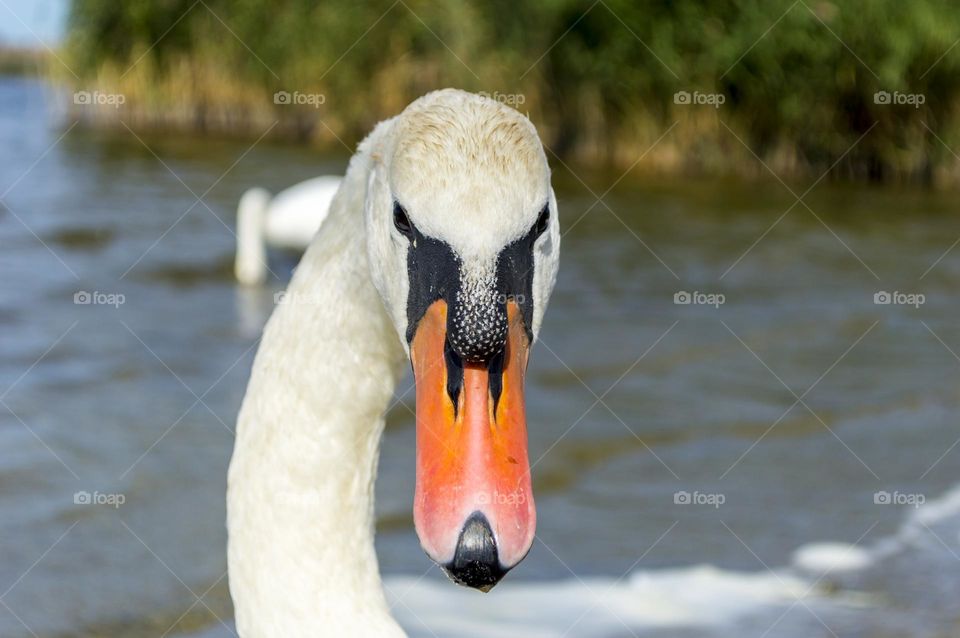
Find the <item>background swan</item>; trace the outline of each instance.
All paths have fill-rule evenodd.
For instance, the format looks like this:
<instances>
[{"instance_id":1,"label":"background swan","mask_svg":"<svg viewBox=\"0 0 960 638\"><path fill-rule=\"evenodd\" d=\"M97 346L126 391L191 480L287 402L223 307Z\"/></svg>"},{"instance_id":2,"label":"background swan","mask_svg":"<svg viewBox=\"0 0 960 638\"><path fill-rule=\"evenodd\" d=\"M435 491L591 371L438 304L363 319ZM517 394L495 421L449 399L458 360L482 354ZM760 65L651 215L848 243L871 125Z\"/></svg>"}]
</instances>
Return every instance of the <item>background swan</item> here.
<instances>
[{"instance_id":1,"label":"background swan","mask_svg":"<svg viewBox=\"0 0 960 638\"><path fill-rule=\"evenodd\" d=\"M235 274L238 281L246 285L262 284L268 272L267 246L302 251L307 247L328 214L329 208L342 180L340 176L322 176L296 184L272 197L268 191L262 188L252 188L245 192L240 200L237 215L237 242L235 262Z\"/></svg>"},{"instance_id":2,"label":"background swan","mask_svg":"<svg viewBox=\"0 0 960 638\"><path fill-rule=\"evenodd\" d=\"M556 277L560 237L548 166L535 128L525 117L495 101L452 89L427 94L393 119L380 123L355 154L323 228L308 248L290 283L285 301L268 321L240 413L228 487L229 571L238 631L245 637L403 636L402 630L390 616L381 587L373 541L373 490L384 412L409 356L414 369L417 400L417 471L414 518L423 549L457 581L483 590L491 587L525 556L533 541L535 517L526 449L523 385L528 349L538 330Z\"/></svg>"}]
</instances>

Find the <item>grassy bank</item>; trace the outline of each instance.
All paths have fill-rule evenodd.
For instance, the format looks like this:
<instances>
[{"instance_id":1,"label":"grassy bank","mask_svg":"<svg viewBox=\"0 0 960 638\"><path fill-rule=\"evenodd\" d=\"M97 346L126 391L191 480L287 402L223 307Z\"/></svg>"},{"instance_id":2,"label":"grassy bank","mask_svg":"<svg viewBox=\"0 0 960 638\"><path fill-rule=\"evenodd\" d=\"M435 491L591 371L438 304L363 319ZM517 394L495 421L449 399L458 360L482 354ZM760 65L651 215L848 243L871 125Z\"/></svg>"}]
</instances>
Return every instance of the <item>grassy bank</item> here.
<instances>
[{"instance_id":1,"label":"grassy bank","mask_svg":"<svg viewBox=\"0 0 960 638\"><path fill-rule=\"evenodd\" d=\"M819 175L829 169L837 176L888 181L951 181L960 176L960 161L945 145L959 144L960 50L960 7L946 0L850 0L789 2L713 0L699 2L526 0L428 2L424 1L268 0L132 0L122 3L74 0L69 26L67 62L81 78L77 89L122 97L123 105L105 103L105 96L78 107L78 114L105 125L119 124L258 136L278 120L271 134L317 143L353 146L378 120L395 113L413 98L437 87L452 86L488 93L516 106L537 122L550 149L566 161L629 167L643 154L638 170L703 173L763 173L758 157L783 176Z\"/></svg>"},{"instance_id":2,"label":"grassy bank","mask_svg":"<svg viewBox=\"0 0 960 638\"><path fill-rule=\"evenodd\" d=\"M7 48L0 46L0 75L44 75L50 67L49 55L34 49L14 48Z\"/></svg>"}]
</instances>

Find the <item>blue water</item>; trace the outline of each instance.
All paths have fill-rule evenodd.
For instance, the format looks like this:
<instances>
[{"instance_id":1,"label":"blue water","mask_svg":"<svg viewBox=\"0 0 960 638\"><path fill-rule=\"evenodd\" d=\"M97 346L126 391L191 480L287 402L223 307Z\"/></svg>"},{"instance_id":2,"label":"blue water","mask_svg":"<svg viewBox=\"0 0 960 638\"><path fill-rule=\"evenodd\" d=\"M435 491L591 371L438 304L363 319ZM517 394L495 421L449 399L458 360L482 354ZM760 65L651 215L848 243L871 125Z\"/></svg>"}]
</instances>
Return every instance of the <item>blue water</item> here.
<instances>
[{"instance_id":1,"label":"blue water","mask_svg":"<svg viewBox=\"0 0 960 638\"><path fill-rule=\"evenodd\" d=\"M782 185L624 180L599 205L578 176L559 170L556 179L564 234L561 273L529 374L530 449L538 507L538 543L509 581L541 584L700 564L753 572L787 564L794 549L815 541L879 543L897 532L912 508L874 503L878 490L933 500L959 481L958 419L960 246L944 255L960 235L953 194L821 185L778 222L794 200ZM313 175L342 172L347 159L283 145L85 130L60 119L54 94L33 80L0 79L0 604L0 636L160 636L219 629L232 618L225 576L224 489L234 423L260 329L282 280L259 292L240 291L231 279L235 204L244 189L258 184L276 191ZM959 624L954 592L960 579L960 529L950 521L920 543L936 557L876 569L856 580L856 588L897 602L897 635L948 636ZM410 515L413 489L413 397L406 379L389 419L377 485L380 565L386 574L443 580L418 547ZM837 636L888 636L865 620L874 614L867 606L830 628ZM829 635L814 618L796 618L773 629L769 636ZM925 295L922 306L874 304L878 291ZM724 295L720 307L673 302L681 291ZM619 174L583 174L589 188L601 194ZM716 503L720 506L674 503L678 491ZM287 274L296 258L275 255L275 272ZM102 304L74 304L80 292L95 294ZM77 504L78 491L112 504Z\"/></svg>"}]
</instances>

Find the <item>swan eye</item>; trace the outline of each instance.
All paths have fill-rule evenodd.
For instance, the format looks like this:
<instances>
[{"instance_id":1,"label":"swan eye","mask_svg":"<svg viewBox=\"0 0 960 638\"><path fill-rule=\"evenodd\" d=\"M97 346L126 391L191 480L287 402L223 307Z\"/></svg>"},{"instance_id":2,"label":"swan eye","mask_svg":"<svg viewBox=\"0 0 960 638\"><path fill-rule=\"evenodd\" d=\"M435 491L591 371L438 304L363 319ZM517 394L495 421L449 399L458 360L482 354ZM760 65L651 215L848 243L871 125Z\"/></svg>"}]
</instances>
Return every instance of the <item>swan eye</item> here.
<instances>
[{"instance_id":1,"label":"swan eye","mask_svg":"<svg viewBox=\"0 0 960 638\"><path fill-rule=\"evenodd\" d=\"M545 205L539 215L534 227L534 236L538 237L544 233L547 229L549 224L549 205Z\"/></svg>"},{"instance_id":2,"label":"swan eye","mask_svg":"<svg viewBox=\"0 0 960 638\"><path fill-rule=\"evenodd\" d=\"M414 230L405 210L399 203L395 201L394 206L393 215L394 225L399 232L408 238L412 238Z\"/></svg>"}]
</instances>

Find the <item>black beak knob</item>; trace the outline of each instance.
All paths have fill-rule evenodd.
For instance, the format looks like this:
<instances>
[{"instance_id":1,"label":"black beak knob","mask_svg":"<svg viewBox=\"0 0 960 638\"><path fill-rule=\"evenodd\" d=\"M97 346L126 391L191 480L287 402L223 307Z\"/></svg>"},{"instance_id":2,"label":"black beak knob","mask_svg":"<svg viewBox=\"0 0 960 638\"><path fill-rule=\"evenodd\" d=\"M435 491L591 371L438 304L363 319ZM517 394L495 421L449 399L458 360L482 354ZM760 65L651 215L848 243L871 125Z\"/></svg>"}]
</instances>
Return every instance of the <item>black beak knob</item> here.
<instances>
[{"instance_id":1,"label":"black beak knob","mask_svg":"<svg viewBox=\"0 0 960 638\"><path fill-rule=\"evenodd\" d=\"M459 538L454 559L442 567L456 583L486 592L498 583L508 571L500 565L497 548L492 530L485 516L480 511L472 513L464 525Z\"/></svg>"}]
</instances>

